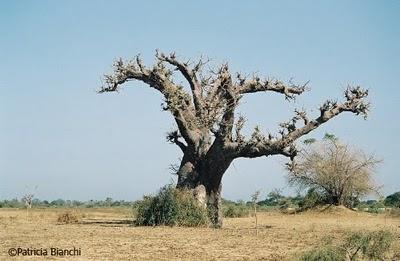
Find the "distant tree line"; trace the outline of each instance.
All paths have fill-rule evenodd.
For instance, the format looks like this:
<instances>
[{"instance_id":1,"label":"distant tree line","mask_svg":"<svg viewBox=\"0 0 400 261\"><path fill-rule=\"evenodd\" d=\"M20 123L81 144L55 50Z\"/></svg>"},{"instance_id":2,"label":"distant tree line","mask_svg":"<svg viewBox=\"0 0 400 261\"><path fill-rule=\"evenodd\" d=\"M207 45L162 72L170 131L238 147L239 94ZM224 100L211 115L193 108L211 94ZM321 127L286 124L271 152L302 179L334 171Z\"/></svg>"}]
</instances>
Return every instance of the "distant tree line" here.
<instances>
[{"instance_id":1,"label":"distant tree line","mask_svg":"<svg viewBox=\"0 0 400 261\"><path fill-rule=\"evenodd\" d=\"M263 200L257 201L260 211L271 209L284 209L291 208L305 210L325 203L324 199L313 189L309 189L304 195L288 196L283 195L280 190L274 188ZM136 201L114 200L109 197L103 200L90 200L86 201L57 199L52 201L46 200L42 200L35 198L32 201L32 208L66 208L70 207L87 208L110 207L132 207L134 208L139 204L140 200ZM368 209L369 212L379 212L378 210L385 207L400 208L400 191L388 196L377 200L356 201L353 207L361 210ZM222 203L224 210L224 216L234 217L247 215L254 202L241 200L237 201L234 201L223 199ZM26 205L23 199L14 198L10 200L0 200L0 208L25 208Z\"/></svg>"},{"instance_id":2,"label":"distant tree line","mask_svg":"<svg viewBox=\"0 0 400 261\"><path fill-rule=\"evenodd\" d=\"M72 207L92 208L101 207L130 207L135 203L132 201L118 200L114 200L109 197L103 200L91 200L85 201L73 200L69 200L59 199L50 201L48 200L41 200L36 198L32 199L31 206L37 208L54 208L61 207L59 208ZM20 200L16 198L9 200L0 200L0 208L23 208L27 206L23 198Z\"/></svg>"},{"instance_id":3,"label":"distant tree line","mask_svg":"<svg viewBox=\"0 0 400 261\"><path fill-rule=\"evenodd\" d=\"M305 195L287 196L282 195L279 190L274 190L268 194L268 196L263 200L258 202L258 205L263 206L280 208L282 209L289 208L293 208L303 210L309 209L314 207L318 205L322 205L326 204L326 200L318 193L313 189L309 189ZM400 208L400 192L397 192L390 195L385 198L383 197L379 199L375 200L367 200L363 201L359 200L355 201L352 207L360 210L364 210L370 212L379 212L380 209L385 208Z\"/></svg>"}]
</instances>

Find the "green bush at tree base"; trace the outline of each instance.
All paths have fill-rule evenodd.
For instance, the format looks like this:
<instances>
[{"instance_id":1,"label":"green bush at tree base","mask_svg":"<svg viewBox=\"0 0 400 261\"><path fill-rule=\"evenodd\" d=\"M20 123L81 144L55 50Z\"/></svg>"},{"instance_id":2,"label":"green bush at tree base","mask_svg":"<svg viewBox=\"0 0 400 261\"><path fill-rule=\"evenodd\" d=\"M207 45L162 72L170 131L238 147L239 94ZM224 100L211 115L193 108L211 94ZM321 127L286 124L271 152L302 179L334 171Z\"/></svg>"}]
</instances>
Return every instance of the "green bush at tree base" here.
<instances>
[{"instance_id":1,"label":"green bush at tree base","mask_svg":"<svg viewBox=\"0 0 400 261\"><path fill-rule=\"evenodd\" d=\"M204 207L200 206L189 190L181 189L176 189L171 184L160 189L157 195L153 196L147 196L137 204L137 215L135 223L137 225L152 226L162 225L173 226L187 226L191 227L196 226L206 226L209 222L207 211Z\"/></svg>"}]
</instances>

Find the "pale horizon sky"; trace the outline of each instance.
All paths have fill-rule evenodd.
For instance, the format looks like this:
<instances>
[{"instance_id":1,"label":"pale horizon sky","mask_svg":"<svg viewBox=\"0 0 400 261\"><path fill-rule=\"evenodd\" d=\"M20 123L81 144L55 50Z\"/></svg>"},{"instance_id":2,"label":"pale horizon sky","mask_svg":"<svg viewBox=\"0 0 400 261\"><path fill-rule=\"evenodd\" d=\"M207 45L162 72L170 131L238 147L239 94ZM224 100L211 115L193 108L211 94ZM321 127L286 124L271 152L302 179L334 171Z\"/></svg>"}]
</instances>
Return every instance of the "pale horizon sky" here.
<instances>
[{"instance_id":1,"label":"pale horizon sky","mask_svg":"<svg viewBox=\"0 0 400 261\"><path fill-rule=\"evenodd\" d=\"M398 112L400 108L400 91L398 80L400 73L400 1L255 1L249 2L217 1L77 1L9 1L0 2L0 199L21 198L24 193L32 191L37 198L51 200L59 198L85 200L111 197L115 199L136 200L146 194L153 193L173 179L168 168L170 164L177 163L181 155L179 149L165 141L165 133L174 127L171 116L160 109L161 97L153 90L138 82L128 83L119 94L97 94L103 74L110 72L113 61L119 57L130 59L140 52L146 65L152 65L156 48L166 52L176 51L181 58L195 58L206 54L214 64L228 62L232 71L249 73L256 72L261 76L276 77L286 82L293 77L296 82L310 81L311 90L298 98L295 103L289 103L279 94L266 94L252 95L244 99L238 111L247 117L246 130L252 129L258 123L263 130L277 132L279 123L290 118L294 109L303 107L316 113L319 105L328 98L342 99L342 92L348 84L359 85L370 90L371 112L367 120L348 113L337 117L306 137L321 138L325 132L333 133L343 141L383 159L375 177L386 195L400 190L399 159L400 143L398 139L400 128ZM285 157L274 157L236 160L223 178L223 198L248 200L255 190L261 189L263 199L273 188L283 188L284 193L294 192L286 186L284 166Z\"/></svg>"}]
</instances>

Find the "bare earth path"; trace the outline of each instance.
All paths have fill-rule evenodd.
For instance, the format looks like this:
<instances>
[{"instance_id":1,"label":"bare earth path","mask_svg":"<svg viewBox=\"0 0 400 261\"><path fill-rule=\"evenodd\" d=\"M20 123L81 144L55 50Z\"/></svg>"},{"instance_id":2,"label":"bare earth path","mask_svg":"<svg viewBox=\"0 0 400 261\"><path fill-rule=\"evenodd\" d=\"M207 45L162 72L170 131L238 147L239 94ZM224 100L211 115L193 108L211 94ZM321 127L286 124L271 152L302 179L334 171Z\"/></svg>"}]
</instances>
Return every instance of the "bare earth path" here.
<instances>
[{"instance_id":1,"label":"bare earth path","mask_svg":"<svg viewBox=\"0 0 400 261\"><path fill-rule=\"evenodd\" d=\"M81 250L81 256L69 256L67 260L291 260L300 252L321 244L326 239L340 240L348 231L388 229L396 234L395 248L400 250L400 218L392 218L383 214L377 215L345 211L337 213L308 213L292 215L288 215L277 213L259 213L259 232L257 237L254 228L254 221L252 217L247 218L225 219L223 228L218 230L207 228L135 227L130 223L131 214L129 209L81 209L73 210L82 220L76 224L57 224L57 214L67 211L63 209L32 209L28 216L25 210L11 209L0 209L0 260L37 260L43 258L36 256L24 256L10 257L7 251L11 248L49 249L55 247L62 249L70 249L74 247ZM48 255L46 259L59 259Z\"/></svg>"}]
</instances>

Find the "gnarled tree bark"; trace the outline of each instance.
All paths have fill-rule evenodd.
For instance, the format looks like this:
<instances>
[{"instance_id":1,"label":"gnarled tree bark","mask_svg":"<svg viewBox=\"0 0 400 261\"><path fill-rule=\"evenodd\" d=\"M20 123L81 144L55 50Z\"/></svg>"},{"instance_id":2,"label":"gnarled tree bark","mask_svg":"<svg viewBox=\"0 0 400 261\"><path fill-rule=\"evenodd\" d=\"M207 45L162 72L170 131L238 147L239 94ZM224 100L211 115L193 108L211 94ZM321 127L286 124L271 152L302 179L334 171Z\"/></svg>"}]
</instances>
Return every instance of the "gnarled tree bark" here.
<instances>
[{"instance_id":1,"label":"gnarled tree bark","mask_svg":"<svg viewBox=\"0 0 400 261\"><path fill-rule=\"evenodd\" d=\"M269 79L261 80L257 75L249 79L238 74L233 78L226 63L216 70L206 73L203 69L207 61L200 60L196 63L192 63L179 61L174 53L167 55L156 51L156 64L151 67L145 66L138 55L134 60L125 62L121 58L114 63L114 73L105 76L105 84L98 93L118 91L121 85L128 81L135 80L141 81L160 92L164 98L163 109L171 112L178 127L176 131L168 133L167 140L176 145L182 150L183 155L181 163L177 173L178 177L177 188L187 187L193 190L200 203L208 206L210 210L213 224L219 228L222 224L222 219L220 206L221 200L222 177L233 161L237 158L251 158L274 155L284 155L293 160L297 152L294 143L298 138L306 134L341 113L347 111L366 116L370 105L363 100L369 93L359 87L348 87L345 93L345 101L341 103L328 100L320 108L320 115L314 119L309 119L304 111L295 111L295 115L290 121L282 123L278 135L263 135L257 126L250 137L245 139L240 133L245 121L243 117L235 118L235 110L243 96L251 93L264 92L273 92L283 94L286 100L291 100L305 91L307 83L303 85L287 84L277 80ZM184 87L174 82L173 75L177 70L186 80L190 88L190 92L185 91Z\"/></svg>"}]
</instances>

